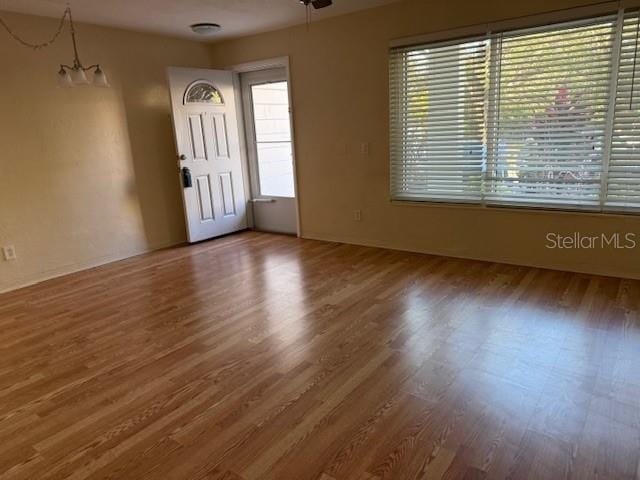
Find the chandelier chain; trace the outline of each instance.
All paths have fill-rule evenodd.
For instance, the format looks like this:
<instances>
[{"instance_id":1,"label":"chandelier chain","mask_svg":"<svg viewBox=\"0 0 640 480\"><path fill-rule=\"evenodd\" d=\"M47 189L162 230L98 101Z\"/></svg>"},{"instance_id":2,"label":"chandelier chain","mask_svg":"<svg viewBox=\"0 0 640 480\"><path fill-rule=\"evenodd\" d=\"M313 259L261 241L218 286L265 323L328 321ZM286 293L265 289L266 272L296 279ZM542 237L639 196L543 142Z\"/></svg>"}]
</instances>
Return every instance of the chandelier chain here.
<instances>
[{"instance_id":1,"label":"chandelier chain","mask_svg":"<svg viewBox=\"0 0 640 480\"><path fill-rule=\"evenodd\" d=\"M58 38L63 31L67 17L71 20L71 12L70 8L66 8L63 15L60 20L57 30L54 34L48 41L41 43L32 43L23 39L12 30L4 20L0 17L0 25L7 31L9 35L22 45L35 50L39 50L47 47L53 44Z\"/></svg>"}]
</instances>

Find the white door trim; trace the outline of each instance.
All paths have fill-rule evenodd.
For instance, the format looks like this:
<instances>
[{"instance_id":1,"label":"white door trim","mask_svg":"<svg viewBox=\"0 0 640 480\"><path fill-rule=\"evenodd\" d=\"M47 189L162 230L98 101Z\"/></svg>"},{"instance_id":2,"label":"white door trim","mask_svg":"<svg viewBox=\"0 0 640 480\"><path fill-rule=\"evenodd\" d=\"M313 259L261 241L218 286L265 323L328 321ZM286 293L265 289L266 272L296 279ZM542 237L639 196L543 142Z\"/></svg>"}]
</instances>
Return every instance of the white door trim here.
<instances>
[{"instance_id":1,"label":"white door trim","mask_svg":"<svg viewBox=\"0 0 640 480\"><path fill-rule=\"evenodd\" d=\"M297 164L296 142L294 118L295 111L293 99L293 87L291 79L290 64L290 60L288 56L284 56L274 58L255 61L234 65L224 68L232 71L238 80L241 73L253 72L263 70L268 70L278 68L285 68L288 90L290 110L291 135L292 145L292 155L294 179L296 214L297 236L302 237L301 225L300 204L300 194ZM242 125L241 135L245 137L244 147L242 148L243 162L248 168L249 160L247 150L245 122L244 123L244 113L241 109L239 114L243 117L239 123Z\"/></svg>"}]
</instances>

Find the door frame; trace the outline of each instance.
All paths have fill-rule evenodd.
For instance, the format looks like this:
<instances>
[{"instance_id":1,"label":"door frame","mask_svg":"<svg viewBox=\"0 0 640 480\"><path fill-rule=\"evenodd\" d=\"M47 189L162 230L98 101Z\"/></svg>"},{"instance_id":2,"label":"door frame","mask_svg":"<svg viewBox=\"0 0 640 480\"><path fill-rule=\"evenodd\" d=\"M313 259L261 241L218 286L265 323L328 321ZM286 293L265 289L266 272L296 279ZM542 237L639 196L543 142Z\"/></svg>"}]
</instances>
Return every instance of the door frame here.
<instances>
[{"instance_id":1,"label":"door frame","mask_svg":"<svg viewBox=\"0 0 640 480\"><path fill-rule=\"evenodd\" d=\"M290 112L289 117L291 129L292 155L295 199L296 215L296 224L297 236L300 238L302 234L301 229L300 201L299 196L299 180L298 176L294 118L295 110L293 100L293 88L291 80L290 63L289 56L283 56L274 58L250 62L229 66L222 69L232 71L234 75L234 84L238 89L239 95L237 95L236 102L239 102L238 112L240 128L240 135L244 138L244 142L241 142L241 153L247 174L245 177L245 191L252 195L251 181L249 173L249 164L248 143L247 134L245 126L245 115L242 106L242 92L240 80L240 74L265 70L280 69L284 68L288 88L289 104ZM253 205L250 201L248 210L249 214L248 219L251 226L254 227L253 210Z\"/></svg>"},{"instance_id":2,"label":"door frame","mask_svg":"<svg viewBox=\"0 0 640 480\"><path fill-rule=\"evenodd\" d=\"M251 87L255 85L264 85L286 81L286 74L283 68L273 68L275 69L262 70L251 72L243 72L241 76L243 107L244 118L245 122L245 132L253 198L256 199L287 198L292 197L279 197L275 195L265 195L261 192L261 188L259 176L259 161L256 148L255 113L253 109ZM294 199L297 194L294 184ZM290 118L290 110L287 117ZM252 75L248 79L247 75Z\"/></svg>"}]
</instances>

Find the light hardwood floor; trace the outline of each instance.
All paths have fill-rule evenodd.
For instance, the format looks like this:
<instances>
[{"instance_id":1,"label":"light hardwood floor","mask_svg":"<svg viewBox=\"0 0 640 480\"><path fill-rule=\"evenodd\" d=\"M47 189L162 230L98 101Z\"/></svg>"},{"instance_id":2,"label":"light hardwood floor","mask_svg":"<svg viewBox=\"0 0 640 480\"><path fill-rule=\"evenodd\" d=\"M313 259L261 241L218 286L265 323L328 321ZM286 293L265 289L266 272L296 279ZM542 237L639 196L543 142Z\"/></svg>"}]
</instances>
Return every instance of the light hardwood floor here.
<instances>
[{"instance_id":1,"label":"light hardwood floor","mask_svg":"<svg viewBox=\"0 0 640 480\"><path fill-rule=\"evenodd\" d=\"M377 479L502 478L525 479L636 479L640 474L640 282L453 259L253 233L244 233L199 245L162 251L87 271L0 296L0 479Z\"/></svg>"}]
</instances>

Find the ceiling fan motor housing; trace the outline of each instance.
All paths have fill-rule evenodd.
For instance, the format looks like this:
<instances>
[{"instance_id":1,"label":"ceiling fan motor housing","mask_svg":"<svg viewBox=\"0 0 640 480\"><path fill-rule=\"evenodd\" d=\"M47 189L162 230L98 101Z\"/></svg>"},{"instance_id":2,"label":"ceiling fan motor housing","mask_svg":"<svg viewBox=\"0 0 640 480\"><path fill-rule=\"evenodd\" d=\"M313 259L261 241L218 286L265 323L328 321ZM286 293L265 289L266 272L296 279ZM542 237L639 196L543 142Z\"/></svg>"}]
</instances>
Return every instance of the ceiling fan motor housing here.
<instances>
[{"instance_id":1,"label":"ceiling fan motor housing","mask_svg":"<svg viewBox=\"0 0 640 480\"><path fill-rule=\"evenodd\" d=\"M315 9L319 9L327 7L331 5L332 5L332 0L300 0L301 2L302 3L306 6L312 5Z\"/></svg>"}]
</instances>

